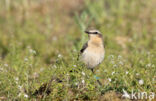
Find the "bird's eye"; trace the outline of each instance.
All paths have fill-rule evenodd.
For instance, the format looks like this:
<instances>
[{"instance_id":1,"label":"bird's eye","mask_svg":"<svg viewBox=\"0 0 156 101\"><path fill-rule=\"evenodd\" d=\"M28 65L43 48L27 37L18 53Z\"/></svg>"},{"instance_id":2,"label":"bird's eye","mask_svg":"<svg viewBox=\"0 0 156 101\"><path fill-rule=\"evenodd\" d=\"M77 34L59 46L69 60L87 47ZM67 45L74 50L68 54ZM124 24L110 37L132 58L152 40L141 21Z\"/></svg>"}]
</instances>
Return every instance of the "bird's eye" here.
<instances>
[{"instance_id":1,"label":"bird's eye","mask_svg":"<svg viewBox=\"0 0 156 101\"><path fill-rule=\"evenodd\" d=\"M95 32L95 34L98 34L98 32Z\"/></svg>"}]
</instances>

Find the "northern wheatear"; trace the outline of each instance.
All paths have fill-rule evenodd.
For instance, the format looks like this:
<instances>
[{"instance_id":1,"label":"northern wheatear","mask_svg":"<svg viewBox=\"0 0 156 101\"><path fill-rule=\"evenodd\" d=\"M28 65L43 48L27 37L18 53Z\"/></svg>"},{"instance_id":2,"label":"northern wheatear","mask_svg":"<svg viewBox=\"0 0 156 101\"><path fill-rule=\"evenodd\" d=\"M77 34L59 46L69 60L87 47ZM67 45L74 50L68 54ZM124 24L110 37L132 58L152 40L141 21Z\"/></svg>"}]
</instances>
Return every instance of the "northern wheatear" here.
<instances>
[{"instance_id":1,"label":"northern wheatear","mask_svg":"<svg viewBox=\"0 0 156 101\"><path fill-rule=\"evenodd\" d=\"M81 54L79 55L81 55L80 58L81 61L84 62L87 67L92 70L93 73L93 69L101 63L104 59L105 52L104 47L102 35L98 30L89 30L84 32L87 33L89 37L89 40L85 43L80 51Z\"/></svg>"}]
</instances>

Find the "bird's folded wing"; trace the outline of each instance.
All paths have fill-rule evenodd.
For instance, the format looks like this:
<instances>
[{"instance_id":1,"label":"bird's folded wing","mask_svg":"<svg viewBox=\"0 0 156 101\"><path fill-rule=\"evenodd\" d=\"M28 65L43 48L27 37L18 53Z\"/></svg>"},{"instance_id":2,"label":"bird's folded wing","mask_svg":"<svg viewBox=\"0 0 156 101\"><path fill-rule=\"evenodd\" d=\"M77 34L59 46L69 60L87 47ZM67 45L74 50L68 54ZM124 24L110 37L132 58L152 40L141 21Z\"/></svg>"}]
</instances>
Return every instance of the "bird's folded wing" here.
<instances>
[{"instance_id":1,"label":"bird's folded wing","mask_svg":"<svg viewBox=\"0 0 156 101\"><path fill-rule=\"evenodd\" d=\"M79 60L79 58L80 54L82 54L84 51L88 46L88 42L86 42L83 46L81 50L80 49L80 53L79 52L78 55L77 60Z\"/></svg>"},{"instance_id":2,"label":"bird's folded wing","mask_svg":"<svg viewBox=\"0 0 156 101\"><path fill-rule=\"evenodd\" d=\"M86 42L83 46L81 50L80 49L80 53L83 53L84 51L88 46L88 42Z\"/></svg>"}]
</instances>

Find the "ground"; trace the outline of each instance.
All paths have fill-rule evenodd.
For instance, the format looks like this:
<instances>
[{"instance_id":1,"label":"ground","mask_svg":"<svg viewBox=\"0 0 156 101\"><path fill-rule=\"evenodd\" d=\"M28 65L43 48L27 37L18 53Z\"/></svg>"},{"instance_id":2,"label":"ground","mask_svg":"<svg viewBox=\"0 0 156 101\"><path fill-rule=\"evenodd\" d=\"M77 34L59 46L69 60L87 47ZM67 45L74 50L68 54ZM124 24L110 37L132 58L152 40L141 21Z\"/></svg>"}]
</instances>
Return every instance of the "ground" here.
<instances>
[{"instance_id":1,"label":"ground","mask_svg":"<svg viewBox=\"0 0 156 101\"><path fill-rule=\"evenodd\" d=\"M156 33L156 13L155 0L129 0L128 2L124 0L45 0L44 1L38 0L1 0L0 3L0 100L41 100L67 100L65 101L81 100L124 101L134 100L135 99L122 97L123 95L130 94L133 92L139 93L140 92L146 92L147 98L143 95L143 100L152 100L152 93L156 93ZM95 28L101 31L103 35L106 54L103 62L95 70L95 74L86 68L84 64L77 60L78 53L82 46L87 40L87 36L83 31L88 28ZM95 75L99 77L100 82L102 82L102 86L98 85ZM136 100L142 100L136 94ZM45 89L52 93L47 94ZM33 94L37 91L41 92L37 94ZM53 78L52 82L49 81Z\"/></svg>"}]
</instances>

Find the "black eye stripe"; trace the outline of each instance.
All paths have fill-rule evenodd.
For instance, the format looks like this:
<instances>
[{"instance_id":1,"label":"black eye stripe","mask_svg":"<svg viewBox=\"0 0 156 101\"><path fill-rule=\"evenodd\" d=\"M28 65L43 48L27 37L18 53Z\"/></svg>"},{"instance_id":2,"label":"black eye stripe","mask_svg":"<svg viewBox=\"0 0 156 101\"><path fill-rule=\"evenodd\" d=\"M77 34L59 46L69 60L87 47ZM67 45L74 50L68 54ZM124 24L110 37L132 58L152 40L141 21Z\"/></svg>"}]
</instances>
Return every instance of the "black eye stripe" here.
<instances>
[{"instance_id":1,"label":"black eye stripe","mask_svg":"<svg viewBox=\"0 0 156 101\"><path fill-rule=\"evenodd\" d=\"M85 33L90 34L100 34L100 32L96 31L85 31Z\"/></svg>"},{"instance_id":2,"label":"black eye stripe","mask_svg":"<svg viewBox=\"0 0 156 101\"><path fill-rule=\"evenodd\" d=\"M93 32L93 34L98 34L98 32Z\"/></svg>"}]
</instances>

